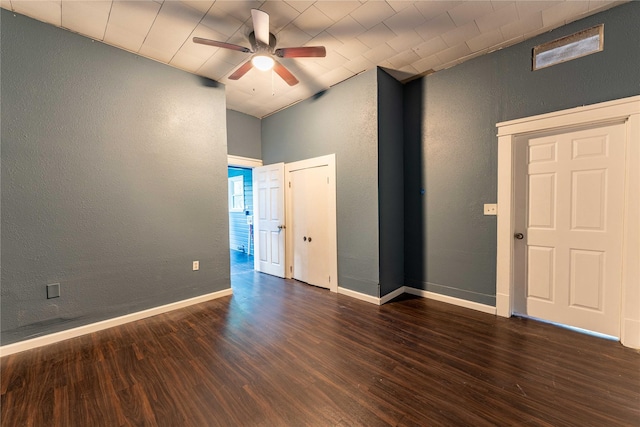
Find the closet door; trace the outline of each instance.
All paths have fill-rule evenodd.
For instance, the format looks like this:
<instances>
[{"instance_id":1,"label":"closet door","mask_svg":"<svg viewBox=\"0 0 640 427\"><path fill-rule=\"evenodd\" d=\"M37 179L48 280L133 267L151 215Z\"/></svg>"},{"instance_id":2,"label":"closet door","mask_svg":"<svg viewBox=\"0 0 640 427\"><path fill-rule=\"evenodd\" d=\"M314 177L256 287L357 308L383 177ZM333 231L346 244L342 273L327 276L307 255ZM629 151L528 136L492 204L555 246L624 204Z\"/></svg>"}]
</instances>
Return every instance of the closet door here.
<instances>
[{"instance_id":1,"label":"closet door","mask_svg":"<svg viewBox=\"0 0 640 427\"><path fill-rule=\"evenodd\" d=\"M294 253L293 278L320 287L329 288L329 280L328 219L328 166L298 170L292 173L292 198L293 216L292 220L293 228Z\"/></svg>"}]
</instances>

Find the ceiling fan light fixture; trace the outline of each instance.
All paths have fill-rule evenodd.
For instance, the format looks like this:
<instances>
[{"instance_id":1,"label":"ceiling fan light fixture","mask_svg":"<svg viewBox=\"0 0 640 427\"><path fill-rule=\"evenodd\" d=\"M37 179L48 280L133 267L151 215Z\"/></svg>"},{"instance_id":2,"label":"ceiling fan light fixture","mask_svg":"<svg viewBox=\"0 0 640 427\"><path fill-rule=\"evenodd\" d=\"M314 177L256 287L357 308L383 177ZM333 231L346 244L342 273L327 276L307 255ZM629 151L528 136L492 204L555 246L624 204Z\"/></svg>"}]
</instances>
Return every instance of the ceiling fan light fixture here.
<instances>
[{"instance_id":1,"label":"ceiling fan light fixture","mask_svg":"<svg viewBox=\"0 0 640 427\"><path fill-rule=\"evenodd\" d=\"M271 70L274 66L275 61L270 56L262 55L255 55L251 60L252 64L258 69L262 71L266 71Z\"/></svg>"}]
</instances>

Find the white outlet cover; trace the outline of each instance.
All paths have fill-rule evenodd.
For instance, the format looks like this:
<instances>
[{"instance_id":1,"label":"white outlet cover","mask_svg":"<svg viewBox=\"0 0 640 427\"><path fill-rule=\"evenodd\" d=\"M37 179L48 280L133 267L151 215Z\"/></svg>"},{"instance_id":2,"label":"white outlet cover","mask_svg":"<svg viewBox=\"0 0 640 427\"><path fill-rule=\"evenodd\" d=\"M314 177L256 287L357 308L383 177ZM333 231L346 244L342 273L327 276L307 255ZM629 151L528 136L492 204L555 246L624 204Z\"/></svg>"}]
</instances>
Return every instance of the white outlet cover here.
<instances>
[{"instance_id":1,"label":"white outlet cover","mask_svg":"<svg viewBox=\"0 0 640 427\"><path fill-rule=\"evenodd\" d=\"M493 215L493 216L497 215L497 204L484 204L484 215Z\"/></svg>"},{"instance_id":2,"label":"white outlet cover","mask_svg":"<svg viewBox=\"0 0 640 427\"><path fill-rule=\"evenodd\" d=\"M195 271L199 270L199 261L193 261L193 271Z\"/></svg>"}]
</instances>

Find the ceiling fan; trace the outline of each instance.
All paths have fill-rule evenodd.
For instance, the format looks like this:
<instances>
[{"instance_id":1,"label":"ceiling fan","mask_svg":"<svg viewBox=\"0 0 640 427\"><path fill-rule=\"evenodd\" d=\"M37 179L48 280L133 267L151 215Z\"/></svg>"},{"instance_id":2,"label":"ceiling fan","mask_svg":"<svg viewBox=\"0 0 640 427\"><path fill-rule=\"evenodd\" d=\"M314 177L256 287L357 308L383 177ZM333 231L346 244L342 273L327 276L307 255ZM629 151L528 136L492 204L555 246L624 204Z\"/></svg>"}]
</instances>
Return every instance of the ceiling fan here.
<instances>
[{"instance_id":1,"label":"ceiling fan","mask_svg":"<svg viewBox=\"0 0 640 427\"><path fill-rule=\"evenodd\" d=\"M266 12L253 8L251 12L254 31L248 35L251 49L246 47L229 43L196 37L193 38L193 42L247 53L253 53L253 56L232 73L228 78L232 80L238 80L254 67L264 71L272 69L290 86L297 84L299 80L283 65L272 57L275 56L281 58L318 57L326 57L326 50L324 46L293 47L288 47L275 49L276 38L269 30L269 16Z\"/></svg>"}]
</instances>

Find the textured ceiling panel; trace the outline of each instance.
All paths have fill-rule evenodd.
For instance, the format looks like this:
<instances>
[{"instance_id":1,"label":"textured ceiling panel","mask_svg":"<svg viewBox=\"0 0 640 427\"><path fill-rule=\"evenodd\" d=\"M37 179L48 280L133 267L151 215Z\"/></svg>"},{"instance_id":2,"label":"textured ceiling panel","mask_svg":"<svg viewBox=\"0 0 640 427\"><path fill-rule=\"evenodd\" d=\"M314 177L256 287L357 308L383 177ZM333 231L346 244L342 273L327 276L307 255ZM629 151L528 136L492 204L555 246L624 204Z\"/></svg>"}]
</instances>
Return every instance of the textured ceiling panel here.
<instances>
[{"instance_id":1,"label":"textured ceiling panel","mask_svg":"<svg viewBox=\"0 0 640 427\"><path fill-rule=\"evenodd\" d=\"M511 45L557 27L625 2L590 0L445 1L365 0L326 1L164 0L42 0L0 0L0 7L41 20L190 72L219 81L226 85L228 107L261 118L362 72L380 66L399 81L448 67L493 50ZM239 80L228 80L229 75L251 58L251 54L194 43L191 38L198 37L249 47L248 37L252 30L251 8L258 8L270 14L270 30L277 38L277 47L324 45L328 55L323 58L285 58L279 59L300 82L291 87L272 71L262 72L253 68Z\"/></svg>"}]
</instances>

